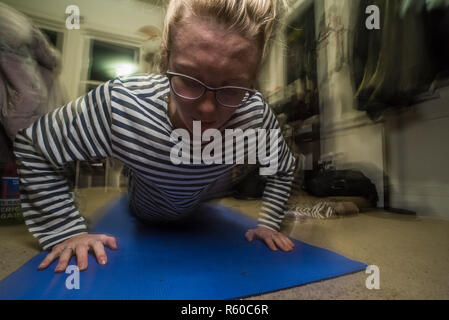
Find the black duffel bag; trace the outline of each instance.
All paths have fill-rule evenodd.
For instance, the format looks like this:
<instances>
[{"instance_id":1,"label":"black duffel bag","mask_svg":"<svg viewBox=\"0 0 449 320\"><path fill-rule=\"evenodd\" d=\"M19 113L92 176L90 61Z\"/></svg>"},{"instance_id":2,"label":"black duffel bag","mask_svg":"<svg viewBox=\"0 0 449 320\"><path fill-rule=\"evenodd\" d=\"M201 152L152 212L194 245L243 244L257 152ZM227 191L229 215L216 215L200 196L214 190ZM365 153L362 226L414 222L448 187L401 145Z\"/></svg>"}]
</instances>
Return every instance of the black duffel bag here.
<instances>
[{"instance_id":1,"label":"black duffel bag","mask_svg":"<svg viewBox=\"0 0 449 320\"><path fill-rule=\"evenodd\" d=\"M306 190L312 195L320 197L335 196L361 196L365 198L374 206L375 206L378 200L378 196L375 185L364 174L359 171L351 170L329 170L316 173L305 177L305 181L304 185Z\"/></svg>"}]
</instances>

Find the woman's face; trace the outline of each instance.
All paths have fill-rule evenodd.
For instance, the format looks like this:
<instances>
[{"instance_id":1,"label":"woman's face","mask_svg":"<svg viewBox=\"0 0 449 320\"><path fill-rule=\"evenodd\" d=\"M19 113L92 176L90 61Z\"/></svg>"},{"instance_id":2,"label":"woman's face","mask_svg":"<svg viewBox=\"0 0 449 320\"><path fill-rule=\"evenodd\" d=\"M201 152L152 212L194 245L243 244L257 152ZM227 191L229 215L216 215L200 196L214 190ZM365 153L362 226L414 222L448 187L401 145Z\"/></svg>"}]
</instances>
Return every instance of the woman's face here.
<instances>
[{"instance_id":1,"label":"woman's face","mask_svg":"<svg viewBox=\"0 0 449 320\"><path fill-rule=\"evenodd\" d=\"M234 32L226 31L224 27L211 20L192 17L184 20L174 31L172 37L172 45L170 49L168 64L169 71L187 75L197 79L210 87L233 86L252 88L255 80L255 76L259 61L259 52L256 44ZM185 128L192 132L193 121L201 121L201 131L211 128L219 128L228 121L236 109L222 106L215 99L214 92L208 91L198 101L189 101L176 96L171 91L169 109L170 117L174 126L178 128Z\"/></svg>"}]
</instances>

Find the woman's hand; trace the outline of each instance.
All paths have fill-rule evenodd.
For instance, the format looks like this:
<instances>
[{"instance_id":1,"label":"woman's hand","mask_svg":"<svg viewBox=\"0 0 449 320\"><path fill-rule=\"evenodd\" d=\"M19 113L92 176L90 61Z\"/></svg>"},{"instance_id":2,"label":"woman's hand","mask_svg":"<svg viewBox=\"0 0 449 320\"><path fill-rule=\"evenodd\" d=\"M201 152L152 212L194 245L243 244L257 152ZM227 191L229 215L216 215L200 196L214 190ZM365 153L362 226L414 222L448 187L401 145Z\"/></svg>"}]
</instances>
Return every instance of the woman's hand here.
<instances>
[{"instance_id":1,"label":"woman's hand","mask_svg":"<svg viewBox=\"0 0 449 320\"><path fill-rule=\"evenodd\" d=\"M55 272L64 272L72 255L76 255L77 259L77 263L79 270L85 270L88 266L88 252L91 248L93 250L97 259L98 263L103 265L107 263L107 257L105 252L104 245L114 250L117 250L116 238L102 234L80 234L64 241L54 246L51 251L42 262L37 269L42 270L48 267L55 259L59 257L59 261L55 269Z\"/></svg>"},{"instance_id":2,"label":"woman's hand","mask_svg":"<svg viewBox=\"0 0 449 320\"><path fill-rule=\"evenodd\" d=\"M266 244L271 250L276 251L278 247L284 251L292 251L294 247L293 243L288 237L281 233L262 226L259 226L255 228L248 230L245 235L246 239L250 242L252 242L254 238L258 239L265 242Z\"/></svg>"}]
</instances>

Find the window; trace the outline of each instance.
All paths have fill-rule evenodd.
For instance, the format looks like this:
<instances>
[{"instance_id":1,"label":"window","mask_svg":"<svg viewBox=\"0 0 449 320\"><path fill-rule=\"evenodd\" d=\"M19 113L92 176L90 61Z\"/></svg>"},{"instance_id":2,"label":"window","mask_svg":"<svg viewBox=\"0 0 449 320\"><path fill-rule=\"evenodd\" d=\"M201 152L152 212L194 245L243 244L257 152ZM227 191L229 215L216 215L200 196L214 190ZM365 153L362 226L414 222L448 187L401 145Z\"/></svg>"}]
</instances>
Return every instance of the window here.
<instances>
[{"instance_id":1,"label":"window","mask_svg":"<svg viewBox=\"0 0 449 320\"><path fill-rule=\"evenodd\" d=\"M81 83L85 84L85 93L95 88L99 85L118 76L122 76L134 74L139 72L139 54L140 52L138 47L127 46L98 40L91 40L90 47L87 75L87 79Z\"/></svg>"}]
</instances>

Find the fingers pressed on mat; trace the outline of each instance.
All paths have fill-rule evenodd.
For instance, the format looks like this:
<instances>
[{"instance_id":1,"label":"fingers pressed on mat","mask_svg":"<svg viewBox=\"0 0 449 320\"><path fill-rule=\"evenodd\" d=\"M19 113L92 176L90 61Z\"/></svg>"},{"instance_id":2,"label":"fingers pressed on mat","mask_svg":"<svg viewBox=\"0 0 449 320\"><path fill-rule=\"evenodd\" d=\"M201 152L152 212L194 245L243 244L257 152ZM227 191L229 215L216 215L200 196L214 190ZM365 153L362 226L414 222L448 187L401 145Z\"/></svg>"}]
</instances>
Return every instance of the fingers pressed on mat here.
<instances>
[{"instance_id":1,"label":"fingers pressed on mat","mask_svg":"<svg viewBox=\"0 0 449 320\"><path fill-rule=\"evenodd\" d=\"M289 250L293 250L294 246L294 244L287 236L283 235L282 235L281 239L282 239L287 246L288 246Z\"/></svg>"},{"instance_id":2,"label":"fingers pressed on mat","mask_svg":"<svg viewBox=\"0 0 449 320\"><path fill-rule=\"evenodd\" d=\"M88 265L88 246L84 245L77 245L75 252L76 250L77 263L79 270L83 270L87 269Z\"/></svg>"},{"instance_id":3,"label":"fingers pressed on mat","mask_svg":"<svg viewBox=\"0 0 449 320\"><path fill-rule=\"evenodd\" d=\"M271 250L276 251L277 251L277 248L273 240L274 239L269 238L265 238L264 240L267 245Z\"/></svg>"},{"instance_id":4,"label":"fingers pressed on mat","mask_svg":"<svg viewBox=\"0 0 449 320\"><path fill-rule=\"evenodd\" d=\"M97 241L92 244L92 248L94 252L96 257L99 264L103 265L107 263L107 258L104 247L103 243L99 241Z\"/></svg>"},{"instance_id":5,"label":"fingers pressed on mat","mask_svg":"<svg viewBox=\"0 0 449 320\"><path fill-rule=\"evenodd\" d=\"M61 253L59 257L59 261L55 269L55 272L64 272L67 267L69 261L73 253L73 249L69 247L66 247Z\"/></svg>"},{"instance_id":6,"label":"fingers pressed on mat","mask_svg":"<svg viewBox=\"0 0 449 320\"><path fill-rule=\"evenodd\" d=\"M249 242L253 241L254 236L254 232L250 230L251 231L246 232L245 236L246 238Z\"/></svg>"},{"instance_id":7,"label":"fingers pressed on mat","mask_svg":"<svg viewBox=\"0 0 449 320\"><path fill-rule=\"evenodd\" d=\"M58 255L59 254L55 251L51 251L44 259L38 267L38 270L42 270L46 268L55 260Z\"/></svg>"},{"instance_id":8,"label":"fingers pressed on mat","mask_svg":"<svg viewBox=\"0 0 449 320\"><path fill-rule=\"evenodd\" d=\"M111 249L116 250L117 250L117 245L115 237L107 236L104 242L102 243Z\"/></svg>"},{"instance_id":9,"label":"fingers pressed on mat","mask_svg":"<svg viewBox=\"0 0 449 320\"><path fill-rule=\"evenodd\" d=\"M273 239L275 243L280 249L284 251L288 250L288 248L282 240L278 237L274 237Z\"/></svg>"}]
</instances>

